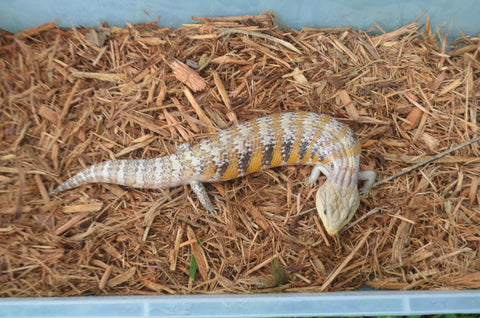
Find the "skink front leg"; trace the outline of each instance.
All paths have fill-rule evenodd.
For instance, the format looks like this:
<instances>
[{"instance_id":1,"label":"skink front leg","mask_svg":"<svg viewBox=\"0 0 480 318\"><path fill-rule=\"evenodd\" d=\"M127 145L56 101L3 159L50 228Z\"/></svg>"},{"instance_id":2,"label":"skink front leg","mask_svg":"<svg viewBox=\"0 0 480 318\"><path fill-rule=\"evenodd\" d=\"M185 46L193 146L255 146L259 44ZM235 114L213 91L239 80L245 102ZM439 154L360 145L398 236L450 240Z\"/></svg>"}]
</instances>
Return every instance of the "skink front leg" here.
<instances>
[{"instance_id":1,"label":"skink front leg","mask_svg":"<svg viewBox=\"0 0 480 318\"><path fill-rule=\"evenodd\" d=\"M364 197L368 197L370 195L371 191L372 188L376 178L376 174L374 171L368 170L366 171L362 171L358 172L358 179L364 181L364 182L363 186L359 189L360 194Z\"/></svg>"},{"instance_id":2,"label":"skink front leg","mask_svg":"<svg viewBox=\"0 0 480 318\"><path fill-rule=\"evenodd\" d=\"M319 177L321 171L325 176L327 176L328 177L330 173L328 169L325 165L315 164L317 165L314 165L310 176L305 180L305 184L308 186L314 186L316 182Z\"/></svg>"}]
</instances>

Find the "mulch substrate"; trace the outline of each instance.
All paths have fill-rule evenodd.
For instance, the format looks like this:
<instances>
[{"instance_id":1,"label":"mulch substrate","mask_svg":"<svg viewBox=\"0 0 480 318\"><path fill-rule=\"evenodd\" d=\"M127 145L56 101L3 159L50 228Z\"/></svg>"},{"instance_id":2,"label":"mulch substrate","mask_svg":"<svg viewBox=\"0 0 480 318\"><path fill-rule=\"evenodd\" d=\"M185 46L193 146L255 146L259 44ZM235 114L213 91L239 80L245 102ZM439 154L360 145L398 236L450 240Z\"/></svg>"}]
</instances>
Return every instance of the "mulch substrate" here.
<instances>
[{"instance_id":1,"label":"mulch substrate","mask_svg":"<svg viewBox=\"0 0 480 318\"><path fill-rule=\"evenodd\" d=\"M271 13L257 16L193 18L194 22L176 29L157 26L156 22L118 27L77 28L61 29L52 22L14 35L2 30L0 40L0 222L0 297L39 296L307 292L353 290L367 286L384 289L468 289L480 287L480 144L472 143L441 158L375 187L371 197L363 199L352 224L336 237L326 235L315 209L315 188L303 184L312 167L294 166L273 169L230 181L206 185L219 212L214 216L204 211L189 186L166 189L136 189L109 184L91 184L50 197L49 192L66 179L89 165L107 160L153 158L170 154L182 143L193 142L239 122L279 112L308 111L330 114L354 129L362 145L362 169L376 170L380 181L479 135L480 38L464 37L447 45L446 36L432 30L428 24L413 23L391 32L346 28L326 29L306 28L299 30L280 27Z\"/></svg>"}]
</instances>

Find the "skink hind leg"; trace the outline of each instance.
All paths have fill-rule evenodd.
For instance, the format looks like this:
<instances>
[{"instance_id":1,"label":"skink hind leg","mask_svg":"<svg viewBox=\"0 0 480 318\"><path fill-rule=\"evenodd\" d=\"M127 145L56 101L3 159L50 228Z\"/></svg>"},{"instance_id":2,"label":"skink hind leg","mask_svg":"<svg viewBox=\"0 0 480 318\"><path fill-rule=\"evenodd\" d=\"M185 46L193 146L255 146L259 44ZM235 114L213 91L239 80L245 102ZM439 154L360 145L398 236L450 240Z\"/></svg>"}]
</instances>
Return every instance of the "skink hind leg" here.
<instances>
[{"instance_id":1,"label":"skink hind leg","mask_svg":"<svg viewBox=\"0 0 480 318\"><path fill-rule=\"evenodd\" d=\"M212 203L209 198L203 183L196 181L190 182L190 186L199 199L200 202L205 209L209 212L213 214L215 214L216 213L214 205Z\"/></svg>"},{"instance_id":2,"label":"skink hind leg","mask_svg":"<svg viewBox=\"0 0 480 318\"><path fill-rule=\"evenodd\" d=\"M364 197L368 197L369 196L371 192L371 188L372 188L376 178L376 173L373 171L361 171L359 172L358 173L358 179L364 181L364 182L363 186L359 189L360 194Z\"/></svg>"}]
</instances>

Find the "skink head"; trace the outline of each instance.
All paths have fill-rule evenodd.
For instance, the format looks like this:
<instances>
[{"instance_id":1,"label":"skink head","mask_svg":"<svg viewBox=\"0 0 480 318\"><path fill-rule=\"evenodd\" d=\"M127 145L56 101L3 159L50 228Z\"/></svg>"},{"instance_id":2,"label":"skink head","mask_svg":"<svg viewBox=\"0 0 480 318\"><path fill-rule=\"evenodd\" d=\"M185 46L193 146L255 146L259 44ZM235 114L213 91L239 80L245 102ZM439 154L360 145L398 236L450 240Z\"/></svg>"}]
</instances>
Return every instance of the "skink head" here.
<instances>
[{"instance_id":1,"label":"skink head","mask_svg":"<svg viewBox=\"0 0 480 318\"><path fill-rule=\"evenodd\" d=\"M320 217L328 234L332 236L336 235L351 219L357 210L360 202L359 194L357 188L358 187L345 187L335 183L330 182L327 180L319 189L316 194L316 207Z\"/></svg>"}]
</instances>

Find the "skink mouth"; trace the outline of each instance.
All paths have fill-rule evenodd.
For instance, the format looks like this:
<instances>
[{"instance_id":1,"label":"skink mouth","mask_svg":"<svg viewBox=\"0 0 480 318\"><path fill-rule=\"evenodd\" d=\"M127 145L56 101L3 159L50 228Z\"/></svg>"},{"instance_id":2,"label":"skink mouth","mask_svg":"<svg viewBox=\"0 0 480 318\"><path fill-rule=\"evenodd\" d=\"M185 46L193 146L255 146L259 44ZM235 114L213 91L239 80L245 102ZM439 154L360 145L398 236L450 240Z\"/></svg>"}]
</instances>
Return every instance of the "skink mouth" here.
<instances>
[{"instance_id":1,"label":"skink mouth","mask_svg":"<svg viewBox=\"0 0 480 318\"><path fill-rule=\"evenodd\" d=\"M333 230L327 230L328 235L333 237L337 235L339 232L339 230L331 231Z\"/></svg>"}]
</instances>

